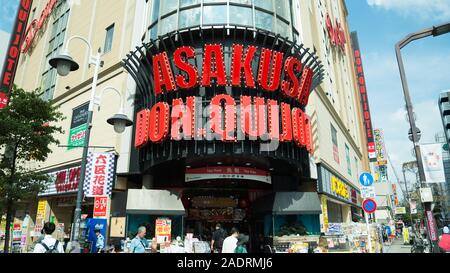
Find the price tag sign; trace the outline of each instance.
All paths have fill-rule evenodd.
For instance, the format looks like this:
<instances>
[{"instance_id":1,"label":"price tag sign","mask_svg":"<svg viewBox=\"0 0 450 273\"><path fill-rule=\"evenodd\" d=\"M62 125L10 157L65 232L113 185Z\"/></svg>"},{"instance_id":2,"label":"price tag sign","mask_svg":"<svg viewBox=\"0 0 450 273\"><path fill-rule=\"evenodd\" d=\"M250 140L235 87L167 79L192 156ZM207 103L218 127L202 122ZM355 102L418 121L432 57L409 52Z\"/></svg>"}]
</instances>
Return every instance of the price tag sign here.
<instances>
[{"instance_id":1,"label":"price tag sign","mask_svg":"<svg viewBox=\"0 0 450 273\"><path fill-rule=\"evenodd\" d=\"M101 196L99 197L95 197L94 206L94 211L93 213L94 217L102 218L107 216L107 209L108 197L106 196Z\"/></svg>"}]
</instances>

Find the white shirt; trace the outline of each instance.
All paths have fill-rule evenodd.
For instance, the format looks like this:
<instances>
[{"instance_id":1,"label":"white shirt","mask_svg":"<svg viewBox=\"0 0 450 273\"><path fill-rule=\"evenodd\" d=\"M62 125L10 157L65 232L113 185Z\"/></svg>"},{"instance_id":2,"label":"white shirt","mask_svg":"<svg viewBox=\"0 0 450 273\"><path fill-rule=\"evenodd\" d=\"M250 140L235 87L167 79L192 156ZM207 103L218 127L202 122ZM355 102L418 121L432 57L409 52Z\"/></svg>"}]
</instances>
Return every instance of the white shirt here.
<instances>
[{"instance_id":1,"label":"white shirt","mask_svg":"<svg viewBox=\"0 0 450 273\"><path fill-rule=\"evenodd\" d=\"M47 247L51 249L55 244L56 243L56 239L55 239L50 235L45 235L44 239L39 243L35 246L33 253L44 253L47 251L41 243L44 243L48 246ZM57 249L59 253L64 253L63 244L60 242L59 241Z\"/></svg>"},{"instance_id":2,"label":"white shirt","mask_svg":"<svg viewBox=\"0 0 450 273\"><path fill-rule=\"evenodd\" d=\"M224 240L222 249L222 253L234 253L237 246L238 239L233 236L229 236Z\"/></svg>"}]
</instances>

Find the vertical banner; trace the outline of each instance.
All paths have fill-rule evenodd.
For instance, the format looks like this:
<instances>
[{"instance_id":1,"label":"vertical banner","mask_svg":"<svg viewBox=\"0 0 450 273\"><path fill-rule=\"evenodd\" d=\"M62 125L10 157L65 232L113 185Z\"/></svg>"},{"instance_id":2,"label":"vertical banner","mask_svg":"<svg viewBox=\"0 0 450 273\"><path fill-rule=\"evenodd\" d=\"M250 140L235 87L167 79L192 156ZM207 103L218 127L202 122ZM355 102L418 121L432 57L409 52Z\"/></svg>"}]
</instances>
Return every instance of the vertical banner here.
<instances>
[{"instance_id":1,"label":"vertical banner","mask_svg":"<svg viewBox=\"0 0 450 273\"><path fill-rule=\"evenodd\" d=\"M83 147L86 135L88 118L88 113L89 103L86 103L72 110L73 111L70 130L69 133L68 146L68 150L74 149L78 147Z\"/></svg>"},{"instance_id":2,"label":"vertical banner","mask_svg":"<svg viewBox=\"0 0 450 273\"><path fill-rule=\"evenodd\" d=\"M375 145L377 157L377 165L380 166L385 166L388 164L386 150L385 146L383 130L381 129L375 129L374 131L375 141Z\"/></svg>"},{"instance_id":3,"label":"vertical banner","mask_svg":"<svg viewBox=\"0 0 450 273\"><path fill-rule=\"evenodd\" d=\"M417 214L417 202L415 201L411 201L410 204L410 210L411 214Z\"/></svg>"},{"instance_id":4,"label":"vertical banner","mask_svg":"<svg viewBox=\"0 0 450 273\"><path fill-rule=\"evenodd\" d=\"M9 100L8 96L12 89L19 59L20 58L21 46L27 26L27 24L31 9L33 1L31 0L21 0L19 5L15 23L12 32L8 49L6 55L5 61L2 72L1 76L0 89L0 110L6 107Z\"/></svg>"},{"instance_id":5,"label":"vertical banner","mask_svg":"<svg viewBox=\"0 0 450 273\"><path fill-rule=\"evenodd\" d=\"M437 231L436 229L436 225L432 211L427 211L426 213L427 219L427 223L430 239L432 241L437 241L438 239Z\"/></svg>"},{"instance_id":6,"label":"vertical banner","mask_svg":"<svg viewBox=\"0 0 450 273\"><path fill-rule=\"evenodd\" d=\"M113 183L115 175L115 163L116 157L114 153L97 153L89 152L87 160L85 178L84 189L85 197L111 196Z\"/></svg>"},{"instance_id":7,"label":"vertical banner","mask_svg":"<svg viewBox=\"0 0 450 273\"><path fill-rule=\"evenodd\" d=\"M425 176L426 183L442 183L446 182L445 177L443 159L442 148L442 144L427 144L425 145L420 145L422 160Z\"/></svg>"},{"instance_id":8,"label":"vertical banner","mask_svg":"<svg viewBox=\"0 0 450 273\"><path fill-rule=\"evenodd\" d=\"M356 72L357 74L357 79L358 83L362 109L363 113L363 118L366 135L367 141L367 148L370 162L376 162L376 157L375 144L372 125L371 116L368 98L362 61L358 37L356 32L351 32L352 47L354 51Z\"/></svg>"},{"instance_id":9,"label":"vertical banner","mask_svg":"<svg viewBox=\"0 0 450 273\"><path fill-rule=\"evenodd\" d=\"M327 204L327 200L326 196L322 195L321 198L322 210L323 222L323 226L324 232L328 232L329 223L328 212Z\"/></svg>"}]
</instances>

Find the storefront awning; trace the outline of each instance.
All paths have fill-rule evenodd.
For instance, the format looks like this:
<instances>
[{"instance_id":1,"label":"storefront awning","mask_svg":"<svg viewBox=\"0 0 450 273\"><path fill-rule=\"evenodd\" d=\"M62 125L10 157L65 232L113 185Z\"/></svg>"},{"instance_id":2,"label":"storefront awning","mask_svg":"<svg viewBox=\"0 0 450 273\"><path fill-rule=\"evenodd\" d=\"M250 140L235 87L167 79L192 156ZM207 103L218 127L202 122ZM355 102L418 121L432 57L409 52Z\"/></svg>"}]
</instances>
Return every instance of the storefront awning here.
<instances>
[{"instance_id":1,"label":"storefront awning","mask_svg":"<svg viewBox=\"0 0 450 273\"><path fill-rule=\"evenodd\" d=\"M285 215L308 214L321 214L321 206L318 194L315 192L277 192L263 197L255 201L252 206L252 212L257 214L266 213L271 213L275 215Z\"/></svg>"},{"instance_id":2,"label":"storefront awning","mask_svg":"<svg viewBox=\"0 0 450 273\"><path fill-rule=\"evenodd\" d=\"M180 197L177 193L165 190L151 190L133 189L128 190L127 206L126 210L128 214L137 214L160 215L168 216L181 215L185 215L185 209L183 205Z\"/></svg>"}]
</instances>

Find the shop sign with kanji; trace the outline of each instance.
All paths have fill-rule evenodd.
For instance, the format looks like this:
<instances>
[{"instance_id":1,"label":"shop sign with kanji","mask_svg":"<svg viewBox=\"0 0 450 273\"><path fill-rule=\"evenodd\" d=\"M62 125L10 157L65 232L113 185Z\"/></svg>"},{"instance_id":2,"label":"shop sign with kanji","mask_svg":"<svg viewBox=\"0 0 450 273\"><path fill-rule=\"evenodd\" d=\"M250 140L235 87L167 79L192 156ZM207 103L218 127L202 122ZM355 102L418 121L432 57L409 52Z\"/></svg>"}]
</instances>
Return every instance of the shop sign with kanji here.
<instances>
[{"instance_id":1,"label":"shop sign with kanji","mask_svg":"<svg viewBox=\"0 0 450 273\"><path fill-rule=\"evenodd\" d=\"M115 162L116 158L114 153L96 153L90 152L87 159L86 170L86 176L84 186L84 193L86 197L107 196L111 196L112 188L115 175Z\"/></svg>"}]
</instances>

